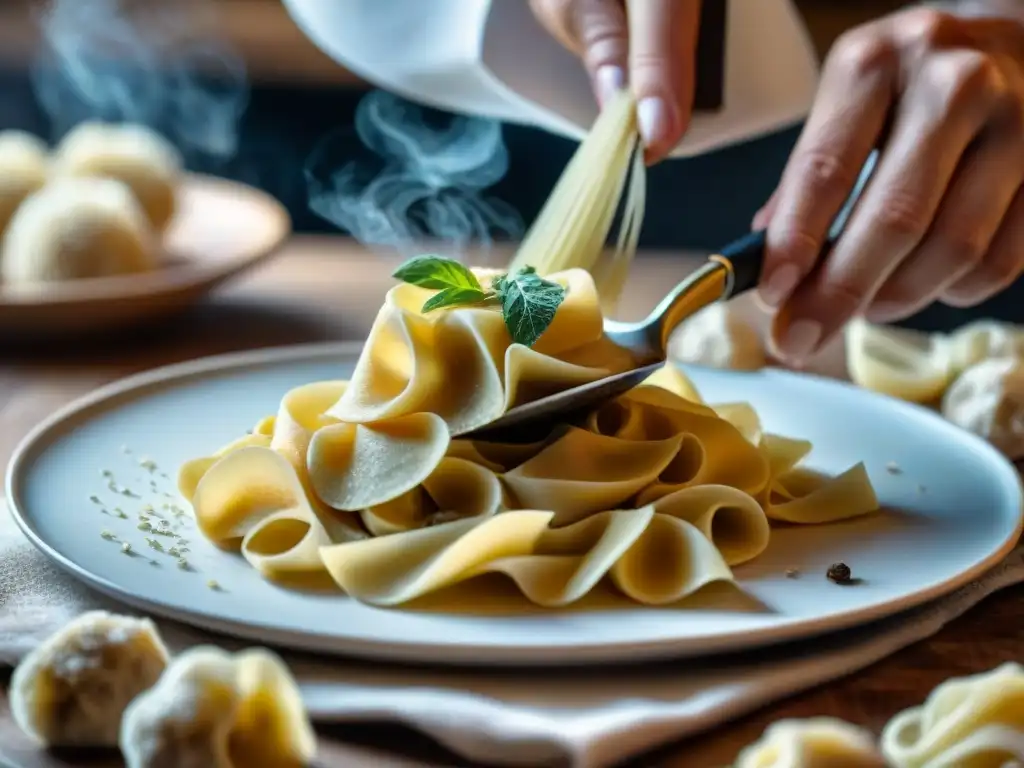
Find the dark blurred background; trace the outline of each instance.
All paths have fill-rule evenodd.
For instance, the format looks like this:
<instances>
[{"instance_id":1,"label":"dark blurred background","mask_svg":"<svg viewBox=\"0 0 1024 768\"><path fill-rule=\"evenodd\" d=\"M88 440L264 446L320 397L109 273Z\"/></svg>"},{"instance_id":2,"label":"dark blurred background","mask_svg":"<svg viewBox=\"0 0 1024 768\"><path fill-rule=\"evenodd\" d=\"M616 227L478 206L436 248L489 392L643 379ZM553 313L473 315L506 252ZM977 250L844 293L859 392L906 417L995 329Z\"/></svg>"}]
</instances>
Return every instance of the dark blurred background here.
<instances>
[{"instance_id":1,"label":"dark blurred background","mask_svg":"<svg viewBox=\"0 0 1024 768\"><path fill-rule=\"evenodd\" d=\"M370 88L325 56L295 27L278 0L211 0L195 7L215 11L196 14L195 25L220 38L244 59L251 91L236 155L226 160L195 154L188 158L193 170L222 175L266 189L289 208L297 233L334 232L338 229L309 210L302 165L318 140L328 133L351 125L357 103ZM648 210L642 245L660 251L713 249L746 231L751 217L772 191L799 129L794 129L697 158L663 164L651 171ZM0 0L0 128L22 128L52 139L58 131L37 102L28 69L40 43L30 0ZM510 155L509 173L490 192L515 208L527 223L535 216L575 145L535 129L507 125L503 133ZM843 30L908 4L891 0L798 0L821 56ZM989 315L1024 322L1019 286L985 306L967 313L935 305L907 324L931 330L961 324L968 316ZM353 142L352 155L363 151ZM154 5L171 0L146 0Z\"/></svg>"}]
</instances>

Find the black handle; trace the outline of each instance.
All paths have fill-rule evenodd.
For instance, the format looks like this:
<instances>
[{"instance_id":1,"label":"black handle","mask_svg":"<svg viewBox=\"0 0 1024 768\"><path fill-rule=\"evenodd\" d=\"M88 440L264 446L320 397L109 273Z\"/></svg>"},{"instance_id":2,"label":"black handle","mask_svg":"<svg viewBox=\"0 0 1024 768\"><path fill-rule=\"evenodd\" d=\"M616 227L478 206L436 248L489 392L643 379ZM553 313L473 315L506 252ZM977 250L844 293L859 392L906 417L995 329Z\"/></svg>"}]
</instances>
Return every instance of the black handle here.
<instances>
[{"instance_id":1,"label":"black handle","mask_svg":"<svg viewBox=\"0 0 1024 768\"><path fill-rule=\"evenodd\" d=\"M736 295L756 287L760 278L766 251L766 230L756 230L722 248L717 254L728 260L732 266L734 280L731 295Z\"/></svg>"},{"instance_id":2,"label":"black handle","mask_svg":"<svg viewBox=\"0 0 1024 768\"><path fill-rule=\"evenodd\" d=\"M733 270L734 282L730 296L734 296L756 287L761 277L766 251L766 230L756 230L722 248L717 254L729 260ZM822 253L827 253L835 243L838 233L833 233L826 241Z\"/></svg>"},{"instance_id":3,"label":"black handle","mask_svg":"<svg viewBox=\"0 0 1024 768\"><path fill-rule=\"evenodd\" d=\"M719 251L719 255L726 258L732 266L734 275L734 284L728 298L756 287L760 279L765 257L766 245L766 230L756 230L736 240ZM874 171L879 154L876 148L869 156L853 189L833 222L822 250L822 255L827 254L835 244L863 190Z\"/></svg>"}]
</instances>

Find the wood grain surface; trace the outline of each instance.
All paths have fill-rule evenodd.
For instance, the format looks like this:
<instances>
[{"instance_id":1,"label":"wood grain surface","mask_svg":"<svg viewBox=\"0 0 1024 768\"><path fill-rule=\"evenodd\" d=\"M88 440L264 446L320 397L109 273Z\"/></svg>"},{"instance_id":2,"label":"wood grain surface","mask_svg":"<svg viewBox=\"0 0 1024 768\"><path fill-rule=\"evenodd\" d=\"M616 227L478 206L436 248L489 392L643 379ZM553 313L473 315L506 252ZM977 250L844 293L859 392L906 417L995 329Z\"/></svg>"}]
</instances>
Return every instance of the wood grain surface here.
<instances>
[{"instance_id":1,"label":"wood grain surface","mask_svg":"<svg viewBox=\"0 0 1024 768\"><path fill-rule=\"evenodd\" d=\"M323 340L364 339L379 305L395 260L369 254L342 238L298 238L278 257L174 322L67 348L0 349L0 466L5 465L16 445L32 426L54 409L105 382L160 365L228 351ZM979 672L1019 656L1024 642L1024 588L1010 588L990 598L926 642L920 643L861 673L781 703L707 735L665 747L628 764L632 767L706 768L730 763L742 746L756 739L769 723L782 717L835 716L878 730L895 712L922 701L930 690L947 677ZM421 736L385 725L321 731L319 766L466 766ZM16 729L0 694L0 765L24 768L119 767L117 755L50 754L37 749ZM638 317L652 307L664 289L700 261L696 256L645 255L637 262L624 303L624 317ZM819 372L843 375L841 349L833 346L812 366ZM740 300L746 314L764 324L751 302Z\"/></svg>"}]
</instances>

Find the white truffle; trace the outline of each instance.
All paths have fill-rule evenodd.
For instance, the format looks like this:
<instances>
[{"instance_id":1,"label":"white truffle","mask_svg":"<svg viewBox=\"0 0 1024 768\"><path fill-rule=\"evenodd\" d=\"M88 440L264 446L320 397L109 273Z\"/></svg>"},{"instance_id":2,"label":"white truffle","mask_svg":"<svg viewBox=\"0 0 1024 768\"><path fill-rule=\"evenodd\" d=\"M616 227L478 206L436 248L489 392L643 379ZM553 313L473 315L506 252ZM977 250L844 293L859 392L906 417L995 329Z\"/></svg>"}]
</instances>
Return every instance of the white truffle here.
<instances>
[{"instance_id":1,"label":"white truffle","mask_svg":"<svg viewBox=\"0 0 1024 768\"><path fill-rule=\"evenodd\" d=\"M197 647L175 659L155 686L138 696L128 707L121 722L119 743L127 768L232 768L228 742L230 731L238 712L240 700L235 663L230 654L213 647Z\"/></svg>"},{"instance_id":2,"label":"white truffle","mask_svg":"<svg viewBox=\"0 0 1024 768\"><path fill-rule=\"evenodd\" d=\"M1024 332L1012 324L989 320L981 320L967 324L950 335L949 346L953 365L958 372L989 358L1020 357L1024 356Z\"/></svg>"},{"instance_id":3,"label":"white truffle","mask_svg":"<svg viewBox=\"0 0 1024 768\"><path fill-rule=\"evenodd\" d=\"M849 723L829 718L815 718L806 720L785 720L772 724L765 732L761 740L745 749L736 762L736 768L885 768L885 763L870 733Z\"/></svg>"},{"instance_id":4,"label":"white truffle","mask_svg":"<svg viewBox=\"0 0 1024 768\"><path fill-rule=\"evenodd\" d=\"M298 689L282 660L265 649L251 649L234 656L213 647L200 647L183 654L170 665L158 684L138 697L126 710L121 726L120 747L128 768L298 768L311 762L315 754L315 735L302 703Z\"/></svg>"},{"instance_id":5,"label":"white truffle","mask_svg":"<svg viewBox=\"0 0 1024 768\"><path fill-rule=\"evenodd\" d=\"M168 653L151 621L97 611L79 616L39 646L18 665L11 680L10 697L14 721L29 735L46 746L108 747L117 745L122 714L131 700L157 682L167 663Z\"/></svg>"},{"instance_id":6,"label":"white truffle","mask_svg":"<svg viewBox=\"0 0 1024 768\"><path fill-rule=\"evenodd\" d=\"M176 208L176 189L180 181L183 162L178 150L159 134L143 125L89 122L81 124L67 134L57 148L54 159L54 173L61 176L101 176L116 179L127 185L132 191L155 230L162 231L172 219Z\"/></svg>"},{"instance_id":7,"label":"white truffle","mask_svg":"<svg viewBox=\"0 0 1024 768\"><path fill-rule=\"evenodd\" d=\"M949 421L984 438L1009 458L1016 459L1024 457L1024 362L1017 358L1007 357L984 360L966 369L947 390L942 401L942 414Z\"/></svg>"},{"instance_id":8,"label":"white truffle","mask_svg":"<svg viewBox=\"0 0 1024 768\"><path fill-rule=\"evenodd\" d=\"M0 132L0 234L4 231L15 212L25 198L43 186L47 179L49 159L47 146L42 140L26 132L9 130Z\"/></svg>"},{"instance_id":9,"label":"white truffle","mask_svg":"<svg viewBox=\"0 0 1024 768\"><path fill-rule=\"evenodd\" d=\"M765 363L765 347L757 331L739 316L730 305L721 302L710 305L684 321L674 332L669 343L669 358L675 361L722 369L753 370L763 367Z\"/></svg>"},{"instance_id":10,"label":"white truffle","mask_svg":"<svg viewBox=\"0 0 1024 768\"><path fill-rule=\"evenodd\" d=\"M158 266L156 242L148 222L128 188L114 180L95 178L55 180L28 197L15 214L5 234L0 255L0 274L7 285L15 289L49 282L143 272Z\"/></svg>"}]
</instances>

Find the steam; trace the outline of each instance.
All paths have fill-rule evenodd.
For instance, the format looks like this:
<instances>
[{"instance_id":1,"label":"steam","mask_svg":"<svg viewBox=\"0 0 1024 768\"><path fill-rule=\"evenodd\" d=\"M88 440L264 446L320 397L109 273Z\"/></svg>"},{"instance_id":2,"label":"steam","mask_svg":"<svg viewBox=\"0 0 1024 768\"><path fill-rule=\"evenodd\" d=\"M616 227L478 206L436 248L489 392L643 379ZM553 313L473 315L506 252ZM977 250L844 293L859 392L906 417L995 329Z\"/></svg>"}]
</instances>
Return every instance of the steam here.
<instances>
[{"instance_id":1,"label":"steam","mask_svg":"<svg viewBox=\"0 0 1024 768\"><path fill-rule=\"evenodd\" d=\"M165 135L187 155L194 152L222 160L232 157L238 149L239 122L248 102L249 93L244 62L224 45L211 40L195 39L197 14L204 6L185 0L158 3L121 0L52 0L39 16L44 47L33 67L33 85L38 100L58 137L78 123L88 119L145 124Z\"/></svg>"},{"instance_id":2,"label":"steam","mask_svg":"<svg viewBox=\"0 0 1024 768\"><path fill-rule=\"evenodd\" d=\"M503 179L508 169L508 155L498 122L464 117L452 118L446 126L433 127L422 109L387 92L379 91L366 95L357 106L354 131L340 131L325 138L312 152L305 169L310 208L319 216L347 231L363 244L396 250L407 257L426 241L443 240L445 255L458 258L472 244L475 254L486 253L494 239L518 239L523 233L523 222L515 210L500 200L485 197L482 191ZM351 159L363 145L377 157L374 162L361 164Z\"/></svg>"}]
</instances>

